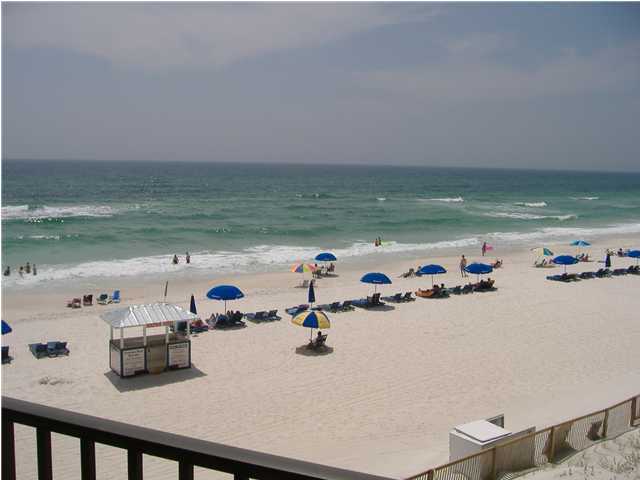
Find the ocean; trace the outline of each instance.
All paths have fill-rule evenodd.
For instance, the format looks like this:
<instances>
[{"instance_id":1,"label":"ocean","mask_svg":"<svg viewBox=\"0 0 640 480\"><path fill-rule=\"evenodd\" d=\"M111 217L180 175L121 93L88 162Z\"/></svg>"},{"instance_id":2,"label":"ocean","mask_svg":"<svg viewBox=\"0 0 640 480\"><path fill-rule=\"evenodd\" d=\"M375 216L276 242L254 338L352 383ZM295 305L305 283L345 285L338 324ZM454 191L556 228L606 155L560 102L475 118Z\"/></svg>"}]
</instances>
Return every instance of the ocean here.
<instances>
[{"instance_id":1,"label":"ocean","mask_svg":"<svg viewBox=\"0 0 640 480\"><path fill-rule=\"evenodd\" d=\"M285 269L295 261L311 261L319 251L333 251L342 262L377 255L409 254L426 258L449 248L474 252L484 240L497 247L531 246L579 238L595 242L600 235L640 235L640 174L411 167L132 162L18 161L2 161L2 267L11 266L12 276L3 278L3 286L15 286L89 278L193 274L211 275ZM37 264L38 275L22 279L15 273L26 261ZM183 264L186 250L192 254L192 265ZM385 244L377 249L372 242L380 235ZM175 253L183 260L175 267L170 260Z\"/></svg>"}]
</instances>

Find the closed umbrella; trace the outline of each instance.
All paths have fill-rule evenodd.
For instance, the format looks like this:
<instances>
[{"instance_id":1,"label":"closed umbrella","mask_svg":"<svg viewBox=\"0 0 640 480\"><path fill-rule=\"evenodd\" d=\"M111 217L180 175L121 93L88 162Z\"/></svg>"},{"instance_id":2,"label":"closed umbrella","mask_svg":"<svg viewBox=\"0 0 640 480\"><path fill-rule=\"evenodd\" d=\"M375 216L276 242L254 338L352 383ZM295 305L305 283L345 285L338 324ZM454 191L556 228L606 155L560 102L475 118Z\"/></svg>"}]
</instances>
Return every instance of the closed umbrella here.
<instances>
[{"instance_id":1,"label":"closed umbrella","mask_svg":"<svg viewBox=\"0 0 640 480\"><path fill-rule=\"evenodd\" d=\"M392 284L392 282L385 274L377 272L371 272L364 275L360 280L363 284L364 283L374 284L374 292L377 292L377 285L388 284Z\"/></svg>"},{"instance_id":2,"label":"closed umbrella","mask_svg":"<svg viewBox=\"0 0 640 480\"><path fill-rule=\"evenodd\" d=\"M562 255L556 257L552 260L554 264L563 265L564 267L564 273L566 273L566 266L569 265L573 265L577 263L578 263L578 261L574 256L568 255Z\"/></svg>"},{"instance_id":3,"label":"closed umbrella","mask_svg":"<svg viewBox=\"0 0 640 480\"><path fill-rule=\"evenodd\" d=\"M605 266L606 268L610 268L611 266L611 257L610 253L607 252L605 260Z\"/></svg>"},{"instance_id":4,"label":"closed umbrella","mask_svg":"<svg viewBox=\"0 0 640 480\"><path fill-rule=\"evenodd\" d=\"M9 333L12 332L12 328L10 327L8 323L3 320L1 322L1 334L4 335Z\"/></svg>"},{"instance_id":5,"label":"closed umbrella","mask_svg":"<svg viewBox=\"0 0 640 480\"><path fill-rule=\"evenodd\" d=\"M312 281L309 286L308 297L308 301L311 305L316 301L315 296L314 286L314 282Z\"/></svg>"},{"instance_id":6,"label":"closed umbrella","mask_svg":"<svg viewBox=\"0 0 640 480\"><path fill-rule=\"evenodd\" d=\"M195 298L193 294L191 295L190 304L190 312L196 315L197 315L197 311L196 307Z\"/></svg>"},{"instance_id":7,"label":"closed umbrella","mask_svg":"<svg viewBox=\"0 0 640 480\"><path fill-rule=\"evenodd\" d=\"M442 274L446 273L446 269L439 265L433 264L429 264L431 265L426 265L421 267L416 273L418 275L431 275L432 281L432 288L434 283L433 276L437 274Z\"/></svg>"},{"instance_id":8,"label":"closed umbrella","mask_svg":"<svg viewBox=\"0 0 640 480\"><path fill-rule=\"evenodd\" d=\"M226 314L226 301L239 299L244 297L244 295L239 288L231 285L220 285L215 287L214 287L208 291L206 296L210 299L215 300L224 301L224 311Z\"/></svg>"}]
</instances>

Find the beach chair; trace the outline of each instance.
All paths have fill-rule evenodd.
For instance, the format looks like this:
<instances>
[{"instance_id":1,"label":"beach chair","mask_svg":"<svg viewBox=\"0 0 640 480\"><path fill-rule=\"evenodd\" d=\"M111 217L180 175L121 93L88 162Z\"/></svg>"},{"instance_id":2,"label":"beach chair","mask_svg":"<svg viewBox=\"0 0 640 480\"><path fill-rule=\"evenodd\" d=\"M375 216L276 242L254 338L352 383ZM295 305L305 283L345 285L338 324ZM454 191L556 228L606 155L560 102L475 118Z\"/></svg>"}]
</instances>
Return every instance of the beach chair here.
<instances>
[{"instance_id":1,"label":"beach chair","mask_svg":"<svg viewBox=\"0 0 640 480\"><path fill-rule=\"evenodd\" d=\"M338 302L334 302L327 306L329 307L326 309L334 313L340 311L341 308L339 300Z\"/></svg>"},{"instance_id":2,"label":"beach chair","mask_svg":"<svg viewBox=\"0 0 640 480\"><path fill-rule=\"evenodd\" d=\"M28 346L33 355L38 359L48 356L48 351L47 344L39 343L32 343L34 344L29 344Z\"/></svg>"},{"instance_id":3,"label":"beach chair","mask_svg":"<svg viewBox=\"0 0 640 480\"><path fill-rule=\"evenodd\" d=\"M380 301L380 293L375 293L373 296L352 301L353 305L358 307L367 309L370 308L374 308L385 305L385 303Z\"/></svg>"},{"instance_id":4,"label":"beach chair","mask_svg":"<svg viewBox=\"0 0 640 480\"><path fill-rule=\"evenodd\" d=\"M67 302L67 307L74 308L81 308L82 304L82 302L80 298L73 298Z\"/></svg>"},{"instance_id":5,"label":"beach chair","mask_svg":"<svg viewBox=\"0 0 640 480\"><path fill-rule=\"evenodd\" d=\"M579 274L579 278L584 279L590 279L595 278L595 273L593 272L582 272Z\"/></svg>"},{"instance_id":6,"label":"beach chair","mask_svg":"<svg viewBox=\"0 0 640 480\"><path fill-rule=\"evenodd\" d=\"M467 284L463 286L461 292L463 294L468 294L473 293L473 287L471 284Z\"/></svg>"},{"instance_id":7,"label":"beach chair","mask_svg":"<svg viewBox=\"0 0 640 480\"><path fill-rule=\"evenodd\" d=\"M450 289L450 293L457 295L463 294L462 293L462 286L458 285Z\"/></svg>"},{"instance_id":8,"label":"beach chair","mask_svg":"<svg viewBox=\"0 0 640 480\"><path fill-rule=\"evenodd\" d=\"M10 363L13 358L9 355L9 346L3 346L1 347L2 353L2 364Z\"/></svg>"},{"instance_id":9,"label":"beach chair","mask_svg":"<svg viewBox=\"0 0 640 480\"><path fill-rule=\"evenodd\" d=\"M209 330L209 325L202 320L201 319L197 319L192 322L191 321L190 329L191 333L201 333Z\"/></svg>"},{"instance_id":10,"label":"beach chair","mask_svg":"<svg viewBox=\"0 0 640 480\"><path fill-rule=\"evenodd\" d=\"M275 320L279 320L282 318L277 315L278 310L276 309L272 310L271 310L267 313L266 318L268 320L274 321Z\"/></svg>"},{"instance_id":11,"label":"beach chair","mask_svg":"<svg viewBox=\"0 0 640 480\"><path fill-rule=\"evenodd\" d=\"M87 294L89 295L84 295L83 298L82 302L83 306L92 306L93 304L93 294Z\"/></svg>"},{"instance_id":12,"label":"beach chair","mask_svg":"<svg viewBox=\"0 0 640 480\"><path fill-rule=\"evenodd\" d=\"M245 317L252 321L256 322L263 321L268 319L267 312L265 311L257 311L259 312L245 314Z\"/></svg>"},{"instance_id":13,"label":"beach chair","mask_svg":"<svg viewBox=\"0 0 640 480\"><path fill-rule=\"evenodd\" d=\"M630 266L629 268L628 266L627 273L630 274L640 274L640 267L638 266Z\"/></svg>"},{"instance_id":14,"label":"beach chair","mask_svg":"<svg viewBox=\"0 0 640 480\"><path fill-rule=\"evenodd\" d=\"M383 297L383 300L392 302L396 303L400 303L402 300L402 293L397 293L392 296Z\"/></svg>"},{"instance_id":15,"label":"beach chair","mask_svg":"<svg viewBox=\"0 0 640 480\"><path fill-rule=\"evenodd\" d=\"M120 303L121 298L120 297L120 290L115 290L113 294L110 299L110 303Z\"/></svg>"},{"instance_id":16,"label":"beach chair","mask_svg":"<svg viewBox=\"0 0 640 480\"><path fill-rule=\"evenodd\" d=\"M298 286L300 288L308 288L309 286L309 281L308 279L304 279Z\"/></svg>"},{"instance_id":17,"label":"beach chair","mask_svg":"<svg viewBox=\"0 0 640 480\"><path fill-rule=\"evenodd\" d=\"M69 351L67 347L67 342L54 341L50 341L46 344L47 352L48 357L56 357L60 355L68 355Z\"/></svg>"},{"instance_id":18,"label":"beach chair","mask_svg":"<svg viewBox=\"0 0 640 480\"><path fill-rule=\"evenodd\" d=\"M105 293L98 296L97 303L101 305L107 305L109 302L109 295Z\"/></svg>"},{"instance_id":19,"label":"beach chair","mask_svg":"<svg viewBox=\"0 0 640 480\"><path fill-rule=\"evenodd\" d=\"M292 316L294 316L301 312L305 311L309 308L309 304L303 304L285 309L285 312Z\"/></svg>"},{"instance_id":20,"label":"beach chair","mask_svg":"<svg viewBox=\"0 0 640 480\"><path fill-rule=\"evenodd\" d=\"M617 276L626 275L627 273L627 269L623 268L613 269L612 275Z\"/></svg>"},{"instance_id":21,"label":"beach chair","mask_svg":"<svg viewBox=\"0 0 640 480\"><path fill-rule=\"evenodd\" d=\"M355 308L353 305L353 301L351 300L345 300L339 308L339 311L344 312L351 311L355 309Z\"/></svg>"},{"instance_id":22,"label":"beach chair","mask_svg":"<svg viewBox=\"0 0 640 480\"><path fill-rule=\"evenodd\" d=\"M318 336L312 340L309 341L308 348L315 350L322 349L325 345L326 340L328 335L327 334L323 334Z\"/></svg>"}]
</instances>

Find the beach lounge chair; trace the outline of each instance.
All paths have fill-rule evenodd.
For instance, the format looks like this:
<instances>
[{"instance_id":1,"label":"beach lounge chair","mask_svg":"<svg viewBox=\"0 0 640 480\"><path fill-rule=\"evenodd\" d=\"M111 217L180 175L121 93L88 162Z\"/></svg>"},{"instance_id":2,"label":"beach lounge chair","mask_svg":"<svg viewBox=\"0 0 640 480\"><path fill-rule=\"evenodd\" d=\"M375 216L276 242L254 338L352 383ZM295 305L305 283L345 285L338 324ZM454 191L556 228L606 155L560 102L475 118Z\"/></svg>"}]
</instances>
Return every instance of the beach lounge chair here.
<instances>
[{"instance_id":1,"label":"beach lounge chair","mask_svg":"<svg viewBox=\"0 0 640 480\"><path fill-rule=\"evenodd\" d=\"M612 275L617 276L625 275L628 273L626 268L619 268L613 270Z\"/></svg>"},{"instance_id":2,"label":"beach lounge chair","mask_svg":"<svg viewBox=\"0 0 640 480\"><path fill-rule=\"evenodd\" d=\"M49 341L46 345L46 349L48 357L56 357L60 355L68 355L69 351L67 347L67 342Z\"/></svg>"},{"instance_id":3,"label":"beach lounge chair","mask_svg":"<svg viewBox=\"0 0 640 480\"><path fill-rule=\"evenodd\" d=\"M334 312L334 313L339 311L340 309L340 302L332 302L334 303L319 305L317 308L320 310Z\"/></svg>"},{"instance_id":4,"label":"beach lounge chair","mask_svg":"<svg viewBox=\"0 0 640 480\"><path fill-rule=\"evenodd\" d=\"M345 300L339 308L340 313L341 312L345 312L355 310L355 308L352 300Z\"/></svg>"},{"instance_id":5,"label":"beach lounge chair","mask_svg":"<svg viewBox=\"0 0 640 480\"><path fill-rule=\"evenodd\" d=\"M110 299L110 303L120 303L120 290L115 290L113 294Z\"/></svg>"},{"instance_id":6,"label":"beach lounge chair","mask_svg":"<svg viewBox=\"0 0 640 480\"><path fill-rule=\"evenodd\" d=\"M402 301L405 302L415 301L415 299L412 295L412 293L411 291L407 291L402 298Z\"/></svg>"},{"instance_id":7,"label":"beach lounge chair","mask_svg":"<svg viewBox=\"0 0 640 480\"><path fill-rule=\"evenodd\" d=\"M458 295L462 294L462 286L459 285L449 289L449 292L453 294Z\"/></svg>"},{"instance_id":8,"label":"beach lounge chair","mask_svg":"<svg viewBox=\"0 0 640 480\"><path fill-rule=\"evenodd\" d=\"M630 266L629 268L628 266L627 273L630 274L640 274L640 267L638 266Z\"/></svg>"},{"instance_id":9,"label":"beach lounge chair","mask_svg":"<svg viewBox=\"0 0 640 480\"><path fill-rule=\"evenodd\" d=\"M611 275L611 271L607 268L603 268L605 269L600 269L595 273L596 277L601 278L610 277Z\"/></svg>"},{"instance_id":10,"label":"beach lounge chair","mask_svg":"<svg viewBox=\"0 0 640 480\"><path fill-rule=\"evenodd\" d=\"M30 344L28 345L30 350L35 357L39 359L48 356L48 353L47 344L39 343L33 343L35 344Z\"/></svg>"},{"instance_id":11,"label":"beach lounge chair","mask_svg":"<svg viewBox=\"0 0 640 480\"><path fill-rule=\"evenodd\" d=\"M301 312L305 311L309 308L309 304L303 304L285 309L285 312L292 316L294 316Z\"/></svg>"},{"instance_id":12,"label":"beach lounge chair","mask_svg":"<svg viewBox=\"0 0 640 480\"><path fill-rule=\"evenodd\" d=\"M10 363L12 359L12 358L9 354L9 346L3 346L1 347L2 353L2 364Z\"/></svg>"},{"instance_id":13,"label":"beach lounge chair","mask_svg":"<svg viewBox=\"0 0 640 480\"><path fill-rule=\"evenodd\" d=\"M461 292L463 294L468 294L473 293L473 287L471 284L467 284L463 286Z\"/></svg>"},{"instance_id":14,"label":"beach lounge chair","mask_svg":"<svg viewBox=\"0 0 640 480\"><path fill-rule=\"evenodd\" d=\"M367 309L370 308L374 308L385 305L385 303L380 301L380 293L376 293L370 297L365 298L352 301L351 303L355 306Z\"/></svg>"},{"instance_id":15,"label":"beach lounge chair","mask_svg":"<svg viewBox=\"0 0 640 480\"><path fill-rule=\"evenodd\" d=\"M593 272L583 272L579 274L579 278L584 279L590 279L595 278L595 273Z\"/></svg>"},{"instance_id":16,"label":"beach lounge chair","mask_svg":"<svg viewBox=\"0 0 640 480\"><path fill-rule=\"evenodd\" d=\"M326 340L328 335L326 334L322 334L311 340L309 341L308 348L315 350L322 349L325 345Z\"/></svg>"},{"instance_id":17,"label":"beach lounge chair","mask_svg":"<svg viewBox=\"0 0 640 480\"><path fill-rule=\"evenodd\" d=\"M82 303L80 298L73 298L67 302L67 307L76 308L81 308Z\"/></svg>"},{"instance_id":18,"label":"beach lounge chair","mask_svg":"<svg viewBox=\"0 0 640 480\"><path fill-rule=\"evenodd\" d=\"M192 322L191 321L190 329L191 333L201 333L209 330L209 325L202 320L201 319L197 319Z\"/></svg>"},{"instance_id":19,"label":"beach lounge chair","mask_svg":"<svg viewBox=\"0 0 640 480\"><path fill-rule=\"evenodd\" d=\"M107 305L109 302L109 298L108 294L104 293L99 296L97 300L97 303L101 305Z\"/></svg>"},{"instance_id":20,"label":"beach lounge chair","mask_svg":"<svg viewBox=\"0 0 640 480\"><path fill-rule=\"evenodd\" d=\"M402 300L402 293L396 293L395 295L391 296L383 297L383 300L392 302L396 303L400 303Z\"/></svg>"},{"instance_id":21,"label":"beach lounge chair","mask_svg":"<svg viewBox=\"0 0 640 480\"><path fill-rule=\"evenodd\" d=\"M271 310L267 313L266 318L268 320L274 321L275 320L279 320L282 318L277 315L278 311L277 309L273 309L275 310Z\"/></svg>"},{"instance_id":22,"label":"beach lounge chair","mask_svg":"<svg viewBox=\"0 0 640 480\"><path fill-rule=\"evenodd\" d=\"M93 304L93 294L83 295L83 301L82 299L83 306L92 306Z\"/></svg>"},{"instance_id":23,"label":"beach lounge chair","mask_svg":"<svg viewBox=\"0 0 640 480\"><path fill-rule=\"evenodd\" d=\"M300 288L308 288L309 286L309 281L308 279L304 279L298 286Z\"/></svg>"},{"instance_id":24,"label":"beach lounge chair","mask_svg":"<svg viewBox=\"0 0 640 480\"><path fill-rule=\"evenodd\" d=\"M259 312L245 314L245 317L252 321L257 322L264 321L268 319L267 312L265 311L257 311Z\"/></svg>"}]
</instances>

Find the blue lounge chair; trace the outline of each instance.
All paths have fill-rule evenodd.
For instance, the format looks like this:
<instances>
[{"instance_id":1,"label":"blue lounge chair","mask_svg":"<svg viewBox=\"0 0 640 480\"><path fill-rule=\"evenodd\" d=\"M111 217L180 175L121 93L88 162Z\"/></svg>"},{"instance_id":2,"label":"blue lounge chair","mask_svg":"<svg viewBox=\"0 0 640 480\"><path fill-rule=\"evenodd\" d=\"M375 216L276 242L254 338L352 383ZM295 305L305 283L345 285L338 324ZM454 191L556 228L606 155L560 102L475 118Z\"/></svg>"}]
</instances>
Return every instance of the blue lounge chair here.
<instances>
[{"instance_id":1,"label":"blue lounge chair","mask_svg":"<svg viewBox=\"0 0 640 480\"><path fill-rule=\"evenodd\" d=\"M450 289L449 288L450 293L457 295L463 294L462 293L462 286L459 285Z\"/></svg>"},{"instance_id":2,"label":"blue lounge chair","mask_svg":"<svg viewBox=\"0 0 640 480\"><path fill-rule=\"evenodd\" d=\"M120 290L115 290L113 294L110 299L110 302L113 303L120 303Z\"/></svg>"},{"instance_id":3,"label":"blue lounge chair","mask_svg":"<svg viewBox=\"0 0 640 480\"><path fill-rule=\"evenodd\" d=\"M412 292L411 291L407 291L402 298L402 301L405 302L413 301L417 300L412 296Z\"/></svg>"},{"instance_id":4,"label":"blue lounge chair","mask_svg":"<svg viewBox=\"0 0 640 480\"><path fill-rule=\"evenodd\" d=\"M579 274L579 278L584 279L590 279L595 278L595 273L593 272L583 272Z\"/></svg>"},{"instance_id":5,"label":"blue lounge chair","mask_svg":"<svg viewBox=\"0 0 640 480\"><path fill-rule=\"evenodd\" d=\"M28 345L30 350L35 357L39 359L48 356L48 351L47 344L39 343L33 343L35 344L30 344Z\"/></svg>"},{"instance_id":6,"label":"blue lounge chair","mask_svg":"<svg viewBox=\"0 0 640 480\"><path fill-rule=\"evenodd\" d=\"M625 275L628 273L626 268L619 268L613 270L612 275L617 276Z\"/></svg>"},{"instance_id":7,"label":"blue lounge chair","mask_svg":"<svg viewBox=\"0 0 640 480\"><path fill-rule=\"evenodd\" d=\"M50 341L46 344L47 352L48 357L56 357L60 355L68 355L69 351L67 348L67 342L54 341Z\"/></svg>"},{"instance_id":8,"label":"blue lounge chair","mask_svg":"<svg viewBox=\"0 0 640 480\"><path fill-rule=\"evenodd\" d=\"M374 308L385 305L385 303L380 301L380 293L375 293L373 296L353 301L352 304L358 307L367 309L370 308Z\"/></svg>"},{"instance_id":9,"label":"blue lounge chair","mask_svg":"<svg viewBox=\"0 0 640 480\"><path fill-rule=\"evenodd\" d=\"M402 300L402 293L397 293L392 296L383 297L383 300L392 302L396 303L400 303Z\"/></svg>"},{"instance_id":10,"label":"blue lounge chair","mask_svg":"<svg viewBox=\"0 0 640 480\"><path fill-rule=\"evenodd\" d=\"M305 311L309 308L309 304L303 304L285 309L285 312L292 316L294 316L301 312Z\"/></svg>"},{"instance_id":11,"label":"blue lounge chair","mask_svg":"<svg viewBox=\"0 0 640 480\"><path fill-rule=\"evenodd\" d=\"M9 346L3 346L1 347L2 353L2 364L10 363L12 359L12 358L9 354Z\"/></svg>"},{"instance_id":12,"label":"blue lounge chair","mask_svg":"<svg viewBox=\"0 0 640 480\"><path fill-rule=\"evenodd\" d=\"M275 320L279 320L282 318L277 315L278 311L276 308L275 310L271 310L267 313L266 318L268 320L274 321Z\"/></svg>"},{"instance_id":13,"label":"blue lounge chair","mask_svg":"<svg viewBox=\"0 0 640 480\"><path fill-rule=\"evenodd\" d=\"M267 312L265 311L258 311L260 312L253 313L249 313L245 314L246 318L247 318L252 321L257 322L267 320Z\"/></svg>"}]
</instances>

